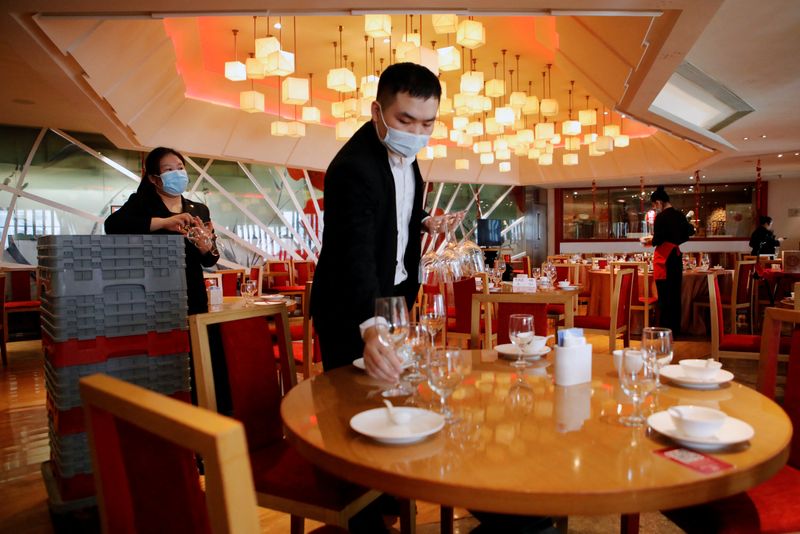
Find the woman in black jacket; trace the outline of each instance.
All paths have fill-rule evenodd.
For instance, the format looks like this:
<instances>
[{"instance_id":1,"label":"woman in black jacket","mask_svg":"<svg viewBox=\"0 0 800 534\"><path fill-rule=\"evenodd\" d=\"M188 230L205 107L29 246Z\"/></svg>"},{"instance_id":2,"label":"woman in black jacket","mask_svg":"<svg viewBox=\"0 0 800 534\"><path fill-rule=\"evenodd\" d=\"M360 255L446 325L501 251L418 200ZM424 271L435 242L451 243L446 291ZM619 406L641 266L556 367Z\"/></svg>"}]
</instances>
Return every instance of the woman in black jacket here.
<instances>
[{"instance_id":1,"label":"woman in black jacket","mask_svg":"<svg viewBox=\"0 0 800 534\"><path fill-rule=\"evenodd\" d=\"M768 216L760 216L759 221L759 227L752 233L749 244L752 250L751 254L755 256L762 254L775 254L775 248L779 246L784 238L776 238L772 230L772 218Z\"/></svg>"},{"instance_id":2,"label":"woman in black jacket","mask_svg":"<svg viewBox=\"0 0 800 534\"><path fill-rule=\"evenodd\" d=\"M193 232L213 239L194 239L195 244L185 239L188 314L207 313L207 299L202 268L213 266L220 258L215 246L208 208L204 204L188 200L182 196L188 184L188 175L184 169L185 163L184 157L176 150L160 146L149 153L145 160L142 179L137 190L120 209L110 215L105 222L105 230L107 234L186 234L190 228L196 228Z\"/></svg>"}]
</instances>

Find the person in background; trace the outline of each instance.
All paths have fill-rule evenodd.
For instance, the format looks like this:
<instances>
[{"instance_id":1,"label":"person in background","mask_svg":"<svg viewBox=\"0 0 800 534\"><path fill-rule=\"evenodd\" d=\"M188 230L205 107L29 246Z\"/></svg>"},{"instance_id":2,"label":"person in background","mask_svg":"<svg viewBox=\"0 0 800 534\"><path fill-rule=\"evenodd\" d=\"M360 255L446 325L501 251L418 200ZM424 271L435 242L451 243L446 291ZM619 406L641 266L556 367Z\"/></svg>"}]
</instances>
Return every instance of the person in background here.
<instances>
[{"instance_id":1,"label":"person in background","mask_svg":"<svg viewBox=\"0 0 800 534\"><path fill-rule=\"evenodd\" d=\"M188 200L182 196L188 184L188 176L185 170L185 159L178 151L163 146L150 151L145 160L142 179L136 192L132 194L124 205L105 220L105 230L107 234L175 234L186 235L191 228L195 239L191 242L185 239L187 297L189 314L208 312L207 298L202 268L214 266L219 258L214 242L208 207L203 204Z\"/></svg>"},{"instance_id":2,"label":"person in background","mask_svg":"<svg viewBox=\"0 0 800 534\"><path fill-rule=\"evenodd\" d=\"M675 336L680 335L681 319L682 260L679 246L695 234L695 229L685 216L671 205L669 197L663 186L659 186L652 194L650 199L656 212L652 239L644 241L645 246L656 246L653 256L653 270L658 296L659 318L659 326L670 328Z\"/></svg>"},{"instance_id":3,"label":"person in background","mask_svg":"<svg viewBox=\"0 0 800 534\"><path fill-rule=\"evenodd\" d=\"M749 245L752 250L751 254L757 256L764 254L775 255L775 247L779 247L785 238L776 238L772 230L773 221L771 217L765 215L759 217L759 225L752 234L750 238Z\"/></svg>"}]
</instances>

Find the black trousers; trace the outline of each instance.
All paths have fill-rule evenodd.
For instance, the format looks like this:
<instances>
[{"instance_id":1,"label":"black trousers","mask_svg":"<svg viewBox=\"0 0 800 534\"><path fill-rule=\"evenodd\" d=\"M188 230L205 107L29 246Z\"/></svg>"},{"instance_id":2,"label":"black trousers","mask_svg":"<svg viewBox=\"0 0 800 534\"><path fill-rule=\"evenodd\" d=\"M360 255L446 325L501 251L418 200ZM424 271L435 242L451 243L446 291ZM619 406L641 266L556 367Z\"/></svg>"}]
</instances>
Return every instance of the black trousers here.
<instances>
[{"instance_id":1,"label":"black trousers","mask_svg":"<svg viewBox=\"0 0 800 534\"><path fill-rule=\"evenodd\" d=\"M668 258L666 264L667 276L665 280L656 280L656 284L658 295L658 303L659 315L658 324L660 327L671 328L674 337L680 334L681 324L681 311L682 307L681 298L682 272L683 267L681 257L674 250Z\"/></svg>"}]
</instances>

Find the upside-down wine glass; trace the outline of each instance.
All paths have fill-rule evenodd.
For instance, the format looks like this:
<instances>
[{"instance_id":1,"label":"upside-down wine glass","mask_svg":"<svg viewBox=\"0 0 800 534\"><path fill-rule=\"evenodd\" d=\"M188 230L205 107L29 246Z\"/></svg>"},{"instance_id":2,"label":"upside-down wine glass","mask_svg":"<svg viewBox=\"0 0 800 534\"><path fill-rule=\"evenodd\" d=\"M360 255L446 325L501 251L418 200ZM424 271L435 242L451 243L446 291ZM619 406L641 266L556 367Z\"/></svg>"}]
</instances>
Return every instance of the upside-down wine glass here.
<instances>
[{"instance_id":1,"label":"upside-down wine glass","mask_svg":"<svg viewBox=\"0 0 800 534\"><path fill-rule=\"evenodd\" d=\"M426 330L430 336L430 344L433 349L435 346L435 340L437 333L443 329L446 318L446 311L444 302L444 298L442 294L432 294L428 296L429 301L427 309L423 310L420 317L420 321L422 325Z\"/></svg>"},{"instance_id":2,"label":"upside-down wine glass","mask_svg":"<svg viewBox=\"0 0 800 534\"><path fill-rule=\"evenodd\" d=\"M409 330L409 320L405 297L385 297L376 299L375 306L376 327L379 339L382 344L393 349L397 355L403 356L399 350L408 336ZM408 395L412 392L398 378L397 382L382 392L382 396L391 397Z\"/></svg>"}]
</instances>

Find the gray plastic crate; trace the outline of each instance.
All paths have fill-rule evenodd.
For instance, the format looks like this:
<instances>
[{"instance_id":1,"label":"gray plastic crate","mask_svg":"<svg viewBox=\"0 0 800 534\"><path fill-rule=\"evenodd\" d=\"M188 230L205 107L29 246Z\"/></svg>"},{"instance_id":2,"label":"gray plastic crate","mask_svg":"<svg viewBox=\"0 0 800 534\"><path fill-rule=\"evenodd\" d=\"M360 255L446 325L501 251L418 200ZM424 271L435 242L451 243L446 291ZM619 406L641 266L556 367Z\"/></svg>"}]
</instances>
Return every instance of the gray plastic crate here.
<instances>
[{"instance_id":1,"label":"gray plastic crate","mask_svg":"<svg viewBox=\"0 0 800 534\"><path fill-rule=\"evenodd\" d=\"M164 332L187 328L187 296L185 290L158 291L147 292L141 285L115 285L106 287L102 294L58 297L41 296L41 328L56 342L61 342L71 339L90 339L101 336L114 337L145 334L149 332Z\"/></svg>"},{"instance_id":2,"label":"gray plastic crate","mask_svg":"<svg viewBox=\"0 0 800 534\"><path fill-rule=\"evenodd\" d=\"M76 434L62 435L55 432L51 424L49 427L50 455L51 459L56 465L58 472L64 477L68 478L79 474L92 473L92 466L91 455L88 443L88 437L85 432Z\"/></svg>"},{"instance_id":3,"label":"gray plastic crate","mask_svg":"<svg viewBox=\"0 0 800 534\"><path fill-rule=\"evenodd\" d=\"M124 235L74 235L44 236L38 239L37 244L39 258L45 258L48 267L59 268L65 268L68 264L75 267L85 268L92 264L85 261L95 258L107 259L120 258L145 258L168 257L177 252L184 253L184 237L179 235L155 234L128 234ZM48 263L56 261L65 263Z\"/></svg>"},{"instance_id":4,"label":"gray plastic crate","mask_svg":"<svg viewBox=\"0 0 800 534\"><path fill-rule=\"evenodd\" d=\"M136 356L113 358L105 362L56 368L46 359L44 365L47 392L59 412L82 406L78 383L80 378L98 373L104 373L162 394L170 394L190 389L189 353L152 357L140 355Z\"/></svg>"}]
</instances>

